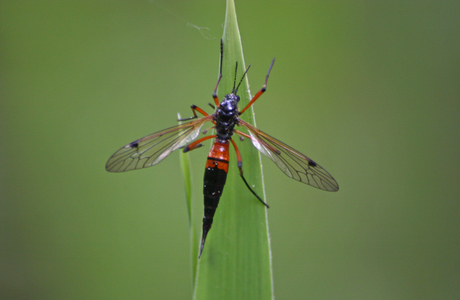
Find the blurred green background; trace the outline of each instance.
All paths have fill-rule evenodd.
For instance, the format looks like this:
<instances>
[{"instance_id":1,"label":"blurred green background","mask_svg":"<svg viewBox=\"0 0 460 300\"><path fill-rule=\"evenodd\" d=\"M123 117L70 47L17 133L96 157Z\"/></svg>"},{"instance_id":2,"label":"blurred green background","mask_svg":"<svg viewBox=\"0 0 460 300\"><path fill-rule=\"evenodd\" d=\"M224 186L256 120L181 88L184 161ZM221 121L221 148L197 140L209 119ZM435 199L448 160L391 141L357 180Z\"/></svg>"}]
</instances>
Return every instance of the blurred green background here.
<instances>
[{"instance_id":1,"label":"blurred green background","mask_svg":"<svg viewBox=\"0 0 460 300\"><path fill-rule=\"evenodd\" d=\"M460 1L236 1L246 63L253 64L248 76L253 94L260 88L272 57L277 58L266 93L255 105L258 127L313 158L333 175L342 189L337 193L322 192L286 178L271 161L263 158L270 225L276 299L460 299L460 137ZM1 1L0 6L0 150L0 299L191 299L189 230L178 154L174 154L155 168L120 174L109 174L104 169L107 159L122 146L145 135L176 124L177 112L189 117L191 103L206 108L217 80L219 49L225 7L225 1ZM197 208L202 209L201 185L208 146L191 154Z\"/></svg>"}]
</instances>

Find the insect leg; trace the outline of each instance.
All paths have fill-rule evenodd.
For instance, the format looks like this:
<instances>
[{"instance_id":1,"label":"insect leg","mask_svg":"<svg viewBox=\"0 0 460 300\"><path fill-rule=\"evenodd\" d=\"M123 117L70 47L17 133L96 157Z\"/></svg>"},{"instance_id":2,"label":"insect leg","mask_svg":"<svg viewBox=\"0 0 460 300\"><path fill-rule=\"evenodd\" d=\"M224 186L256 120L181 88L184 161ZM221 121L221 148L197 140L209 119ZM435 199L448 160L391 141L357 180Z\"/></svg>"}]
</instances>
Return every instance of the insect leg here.
<instances>
[{"instance_id":1,"label":"insect leg","mask_svg":"<svg viewBox=\"0 0 460 300\"><path fill-rule=\"evenodd\" d=\"M251 136L242 132L238 130L234 130L235 134L236 133L241 137L245 137L249 139L251 139Z\"/></svg>"},{"instance_id":2,"label":"insect leg","mask_svg":"<svg viewBox=\"0 0 460 300\"><path fill-rule=\"evenodd\" d=\"M197 111L203 115L206 116L208 116L208 114L203 110L195 105L192 105L191 108L193 112L194 116L192 117L181 119L177 120L180 121L185 121L198 118L197 113L196 115L196 111Z\"/></svg>"},{"instance_id":3,"label":"insect leg","mask_svg":"<svg viewBox=\"0 0 460 300\"><path fill-rule=\"evenodd\" d=\"M268 81L269 75L274 64L275 59L273 59L268 71L265 82L262 88L252 99L245 108L240 111L240 115L254 103L266 90L267 83Z\"/></svg>"},{"instance_id":4,"label":"insect leg","mask_svg":"<svg viewBox=\"0 0 460 300\"><path fill-rule=\"evenodd\" d=\"M240 175L244 182L248 188L257 199L268 208L269 208L269 205L265 202L254 192L245 179L243 175L241 155L237 146L235 142L231 139L230 140L235 150L237 157L237 164L239 169Z\"/></svg>"},{"instance_id":5,"label":"insect leg","mask_svg":"<svg viewBox=\"0 0 460 300\"><path fill-rule=\"evenodd\" d=\"M216 86L212 95L213 98L216 105L217 106L219 106L219 100L217 95L217 91L220 81L222 77L222 72L223 54L223 41L221 38L221 49L220 66L220 73L217 82Z\"/></svg>"},{"instance_id":6,"label":"insect leg","mask_svg":"<svg viewBox=\"0 0 460 300\"><path fill-rule=\"evenodd\" d=\"M209 135L211 136L207 136L195 141L192 143L186 146L183 151L185 153L192 150L196 149L202 146L201 142L202 142L209 139L214 138L217 136L215 135Z\"/></svg>"}]
</instances>

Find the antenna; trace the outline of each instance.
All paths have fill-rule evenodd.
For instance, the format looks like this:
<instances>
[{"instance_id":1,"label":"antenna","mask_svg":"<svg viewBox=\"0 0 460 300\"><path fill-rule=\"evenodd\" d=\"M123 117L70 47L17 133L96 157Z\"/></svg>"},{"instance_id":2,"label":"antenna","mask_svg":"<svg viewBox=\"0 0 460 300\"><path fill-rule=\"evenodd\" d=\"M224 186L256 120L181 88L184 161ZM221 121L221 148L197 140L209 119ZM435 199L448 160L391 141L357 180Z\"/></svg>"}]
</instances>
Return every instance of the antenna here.
<instances>
[{"instance_id":1,"label":"antenna","mask_svg":"<svg viewBox=\"0 0 460 300\"><path fill-rule=\"evenodd\" d=\"M246 74L251 66L250 64L244 73L236 89L237 90L233 89L232 94L233 92L236 96L239 87L241 84ZM236 70L235 72L235 78L236 76Z\"/></svg>"}]
</instances>

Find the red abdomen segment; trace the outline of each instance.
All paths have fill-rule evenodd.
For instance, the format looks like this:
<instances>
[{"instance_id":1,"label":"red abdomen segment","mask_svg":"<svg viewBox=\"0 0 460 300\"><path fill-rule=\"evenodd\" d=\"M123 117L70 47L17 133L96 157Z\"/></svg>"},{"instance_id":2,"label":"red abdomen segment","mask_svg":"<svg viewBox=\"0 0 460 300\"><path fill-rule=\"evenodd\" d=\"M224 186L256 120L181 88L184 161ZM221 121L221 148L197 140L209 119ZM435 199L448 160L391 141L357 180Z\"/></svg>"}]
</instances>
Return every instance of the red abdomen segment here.
<instances>
[{"instance_id":1,"label":"red abdomen segment","mask_svg":"<svg viewBox=\"0 0 460 300\"><path fill-rule=\"evenodd\" d=\"M207 235L212 225L213 221L213 217L218 206L219 201L223 191L227 176L229 160L229 142L224 140L216 140L208 156L204 178L204 186L203 190L204 196L204 207L203 230L200 252L200 257L201 255Z\"/></svg>"}]
</instances>

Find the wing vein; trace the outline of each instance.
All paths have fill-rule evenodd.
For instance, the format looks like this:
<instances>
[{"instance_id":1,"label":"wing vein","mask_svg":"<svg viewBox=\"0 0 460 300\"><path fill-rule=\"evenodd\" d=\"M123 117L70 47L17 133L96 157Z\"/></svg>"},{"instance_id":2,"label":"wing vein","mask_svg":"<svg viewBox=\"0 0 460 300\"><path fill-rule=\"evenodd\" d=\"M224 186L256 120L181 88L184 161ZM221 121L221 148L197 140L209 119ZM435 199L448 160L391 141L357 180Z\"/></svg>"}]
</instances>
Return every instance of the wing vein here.
<instances>
[{"instance_id":1,"label":"wing vein","mask_svg":"<svg viewBox=\"0 0 460 300\"><path fill-rule=\"evenodd\" d=\"M337 191L339 188L337 183L333 177L328 172L315 162L301 153L278 140L272 137L244 121L240 120L238 125L245 127L249 132L253 145L263 154L272 160L287 176L296 180L317 188L328 191Z\"/></svg>"},{"instance_id":2,"label":"wing vein","mask_svg":"<svg viewBox=\"0 0 460 300\"><path fill-rule=\"evenodd\" d=\"M201 127L205 122L212 121L212 114L190 122L165 129L137 140L123 147L113 154L106 164L106 170L110 172L122 172L149 167L157 164L169 155L173 151L185 146L192 141L199 135Z\"/></svg>"}]
</instances>

